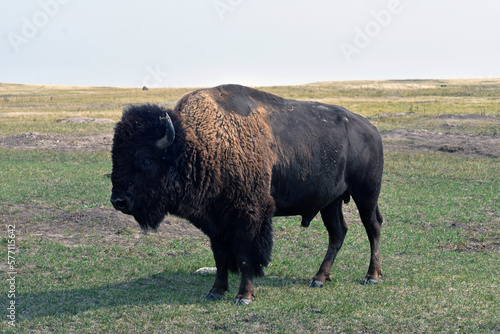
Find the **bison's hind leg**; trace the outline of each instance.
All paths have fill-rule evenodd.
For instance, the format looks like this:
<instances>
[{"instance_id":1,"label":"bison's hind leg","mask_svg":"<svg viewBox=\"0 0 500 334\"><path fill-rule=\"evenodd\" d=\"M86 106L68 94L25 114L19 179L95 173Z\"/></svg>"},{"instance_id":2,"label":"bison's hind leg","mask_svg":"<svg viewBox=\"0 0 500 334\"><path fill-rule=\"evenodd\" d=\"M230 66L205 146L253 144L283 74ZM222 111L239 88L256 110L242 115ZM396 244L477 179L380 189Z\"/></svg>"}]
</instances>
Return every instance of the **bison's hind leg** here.
<instances>
[{"instance_id":1,"label":"bison's hind leg","mask_svg":"<svg viewBox=\"0 0 500 334\"><path fill-rule=\"evenodd\" d=\"M358 208L362 222L364 226L370 243L371 255L368 272L362 282L362 284L375 284L379 282L379 276L382 275L382 271L380 263L380 238L383 219L378 207L377 203L371 207L368 206L358 205Z\"/></svg>"},{"instance_id":2,"label":"bison's hind leg","mask_svg":"<svg viewBox=\"0 0 500 334\"><path fill-rule=\"evenodd\" d=\"M338 252L342 245L348 229L342 213L342 202L346 198L340 197L320 211L322 216L323 221L329 235L329 242L327 251L323 261L318 271L310 281L309 286L314 287L322 287L327 280L331 280L331 269Z\"/></svg>"}]
</instances>

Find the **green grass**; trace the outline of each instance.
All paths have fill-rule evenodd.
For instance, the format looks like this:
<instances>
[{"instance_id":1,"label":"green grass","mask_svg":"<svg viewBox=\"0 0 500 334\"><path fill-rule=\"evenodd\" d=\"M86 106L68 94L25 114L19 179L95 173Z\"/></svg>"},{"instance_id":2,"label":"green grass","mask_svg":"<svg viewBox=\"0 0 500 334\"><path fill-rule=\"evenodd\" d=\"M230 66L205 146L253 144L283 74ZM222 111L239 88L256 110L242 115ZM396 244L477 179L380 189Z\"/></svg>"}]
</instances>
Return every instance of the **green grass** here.
<instances>
[{"instance_id":1,"label":"green grass","mask_svg":"<svg viewBox=\"0 0 500 334\"><path fill-rule=\"evenodd\" d=\"M74 245L55 238L33 233L34 224L51 218L42 213L18 228L16 294L17 318L15 331L5 322L6 284L0 300L0 331L8 333L228 333L392 333L401 332L424 333L490 333L500 331L500 269L499 262L500 162L498 158L472 158L440 153L409 153L387 150L380 206L384 219L381 247L383 275L380 284L367 287L359 284L367 270L370 252L366 234L352 202L345 207L349 230L343 247L333 267L332 280L320 289L308 288L307 282L317 270L327 246L327 235L320 219L316 217L308 229L301 228L299 217L275 218L274 223L275 244L272 261L263 278L256 279L257 300L245 308L231 304L240 281L237 275L230 275L231 291L219 302L207 302L203 297L212 285L214 277L193 275L197 268L215 265L207 238L187 232L166 238L163 233L133 236L134 230L120 237L120 242L103 241L89 225L78 231ZM10 213L9 208L37 206L69 213L84 212L89 208L109 208L110 180L103 176L111 171L110 153L62 153L0 149L0 219L12 222L18 213ZM90 116L96 117L90 105L110 99L119 89L89 89L34 92L21 85L9 94L31 100L35 110L50 95L82 106ZM419 100L445 90L440 99L462 90L471 94L460 98L490 99L490 86L484 88L440 87L440 82L412 82L402 84L439 85L423 91L397 86L400 93ZM382 107L385 94L389 95L387 86L364 83L350 89L331 84L355 104L357 99L380 99L380 104L367 102L358 104L372 113ZM41 114L30 131L55 133L82 134L89 130L84 123L67 129L51 121L67 115L56 107L46 115ZM324 90L332 90L327 83L304 87L271 88L297 98L323 98ZM380 121L379 125L396 128L428 124L430 117L402 118L391 116ZM18 105L11 108L0 133L11 125L18 126L15 131L25 132L23 107ZM452 104L437 103L445 113L456 113ZM98 115L118 118L119 112L111 109ZM6 258L8 239L4 233L0 243ZM406 106L395 104L396 112L406 112ZM72 227L62 221L61 234ZM94 132L110 133L113 128L101 128ZM7 111L0 103L0 116ZM21 103L10 96L11 104ZM2 277L8 269L2 266ZM132 95L132 103L140 100ZM169 99L175 100L176 90Z\"/></svg>"},{"instance_id":2,"label":"green grass","mask_svg":"<svg viewBox=\"0 0 500 334\"><path fill-rule=\"evenodd\" d=\"M201 330L218 331L296 332L361 331L393 332L398 331L427 332L453 332L461 329L467 332L487 332L498 328L499 318L497 310L499 305L498 252L483 251L461 252L461 247L468 242L470 231L452 228L452 222L481 226L487 239L498 239L498 177L498 161L449 157L442 155L414 155L389 152L381 204L385 219L381 249L384 277L378 286L362 286L358 283L367 269L369 248L363 227L357 221L349 223L350 230L335 265L331 282L321 289L307 288L307 282L317 268L326 248L326 234L320 220L315 219L309 229L302 229L297 218L280 218L275 221L275 245L272 264L266 271L267 276L257 280L257 301L249 307L236 307L230 303L239 281L236 275L231 276L232 291L221 302L209 303L202 298L211 286L213 277L196 276L192 274L198 267L213 266L213 261L207 241L202 239L163 240L154 235L143 236L136 244L124 246L109 244L83 244L74 248L38 237L30 237L24 240L19 251L19 320L17 325L21 332L32 330L74 331L83 333L133 331L197 332ZM81 191L80 186L89 187L97 194L103 194L100 204L105 205L109 185L101 180L108 160L100 155L76 157L72 154L51 155L47 153L17 152L18 160L37 162L38 168L25 169L23 177L45 175L47 182L43 182L27 196L37 198L34 194L43 193L44 206L79 209L82 203L68 204L68 198L84 198L87 204L97 201ZM86 163L103 169L83 177L75 172L75 166ZM50 179L54 184L63 175L69 180L51 190L44 186ZM15 203L17 196L7 193L5 200ZM497 212L493 221L487 212Z\"/></svg>"},{"instance_id":3,"label":"green grass","mask_svg":"<svg viewBox=\"0 0 500 334\"><path fill-rule=\"evenodd\" d=\"M110 180L103 175L111 173L110 158L109 153L95 154L88 153L68 154L56 153L49 151L19 151L0 149L0 177L2 181L2 190L0 194L0 207L6 207L15 204L23 204L47 206L71 211L89 207L99 206L106 202L109 197Z\"/></svg>"}]
</instances>

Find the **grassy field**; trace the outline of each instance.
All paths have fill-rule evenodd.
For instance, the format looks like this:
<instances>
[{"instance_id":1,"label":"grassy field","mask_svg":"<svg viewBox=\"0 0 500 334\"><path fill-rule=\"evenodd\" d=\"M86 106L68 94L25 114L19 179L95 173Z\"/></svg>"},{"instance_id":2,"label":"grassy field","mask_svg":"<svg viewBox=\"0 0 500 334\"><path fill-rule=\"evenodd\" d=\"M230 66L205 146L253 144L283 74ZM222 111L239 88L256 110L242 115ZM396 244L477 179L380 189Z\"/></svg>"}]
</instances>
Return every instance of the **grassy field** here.
<instances>
[{"instance_id":1,"label":"grassy field","mask_svg":"<svg viewBox=\"0 0 500 334\"><path fill-rule=\"evenodd\" d=\"M208 239L185 221L169 216L157 233L142 234L134 221L112 209L109 203L111 184L105 175L111 172L109 140L115 124L94 122L68 123L60 121L79 116L119 120L123 107L131 103L156 102L170 106L189 89L141 89L77 87L48 87L0 84L0 219L2 223L2 288L0 300L0 331L8 333L391 333L399 332L418 333L500 333L500 137L500 80L406 80L402 81L337 82L288 87L266 87L262 89L285 97L339 104L370 118L382 132L386 147L384 181L380 203L384 220L381 245L382 279L379 285L363 286L359 283L367 271L370 251L366 234L352 203L343 207L350 231L333 267L332 280L320 289L308 288L307 282L317 270L327 248L327 234L318 216L308 229L300 228L300 217L275 218L274 223L275 244L272 263L266 270L266 276L256 280L257 300L246 307L231 304L239 283L239 276L230 275L231 291L220 301L210 302L203 299L213 282L213 275L194 275L197 268L214 266ZM8 323L9 307L15 301L15 327ZM75 150L61 149L49 143L64 145L62 141L74 143ZM80 143L97 138L88 148ZM7 253L15 238L14 253ZM15 285L6 281L14 276ZM10 269L7 263L16 260Z\"/></svg>"}]
</instances>

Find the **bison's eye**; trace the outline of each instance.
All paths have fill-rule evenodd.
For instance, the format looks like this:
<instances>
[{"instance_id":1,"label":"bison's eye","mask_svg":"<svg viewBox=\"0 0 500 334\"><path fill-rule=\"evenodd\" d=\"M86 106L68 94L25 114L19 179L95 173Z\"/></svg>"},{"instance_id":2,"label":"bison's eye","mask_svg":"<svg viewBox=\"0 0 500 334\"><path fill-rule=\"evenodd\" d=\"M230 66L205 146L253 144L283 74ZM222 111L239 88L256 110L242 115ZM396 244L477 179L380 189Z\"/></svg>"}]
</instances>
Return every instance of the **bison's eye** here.
<instances>
[{"instance_id":1,"label":"bison's eye","mask_svg":"<svg viewBox=\"0 0 500 334\"><path fill-rule=\"evenodd\" d=\"M148 158L146 158L142 160L142 167L145 169L151 168L153 164L152 160Z\"/></svg>"},{"instance_id":2,"label":"bison's eye","mask_svg":"<svg viewBox=\"0 0 500 334\"><path fill-rule=\"evenodd\" d=\"M147 176L152 176L156 171L158 166L156 160L152 157L151 156L140 153L138 155L137 153L134 162L134 166L135 170L142 173Z\"/></svg>"}]
</instances>

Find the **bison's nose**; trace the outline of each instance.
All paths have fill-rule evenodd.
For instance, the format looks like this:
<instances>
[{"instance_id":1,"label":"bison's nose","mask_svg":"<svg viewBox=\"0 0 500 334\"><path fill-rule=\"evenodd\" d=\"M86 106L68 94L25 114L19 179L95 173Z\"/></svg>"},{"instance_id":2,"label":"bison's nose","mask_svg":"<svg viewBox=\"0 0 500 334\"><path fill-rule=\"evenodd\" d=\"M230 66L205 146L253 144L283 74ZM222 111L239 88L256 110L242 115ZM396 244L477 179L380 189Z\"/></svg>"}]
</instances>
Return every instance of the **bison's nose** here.
<instances>
[{"instance_id":1,"label":"bison's nose","mask_svg":"<svg viewBox=\"0 0 500 334\"><path fill-rule=\"evenodd\" d=\"M110 200L116 210L123 211L125 212L130 211L130 200L128 197L124 196L117 196L113 195Z\"/></svg>"}]
</instances>

